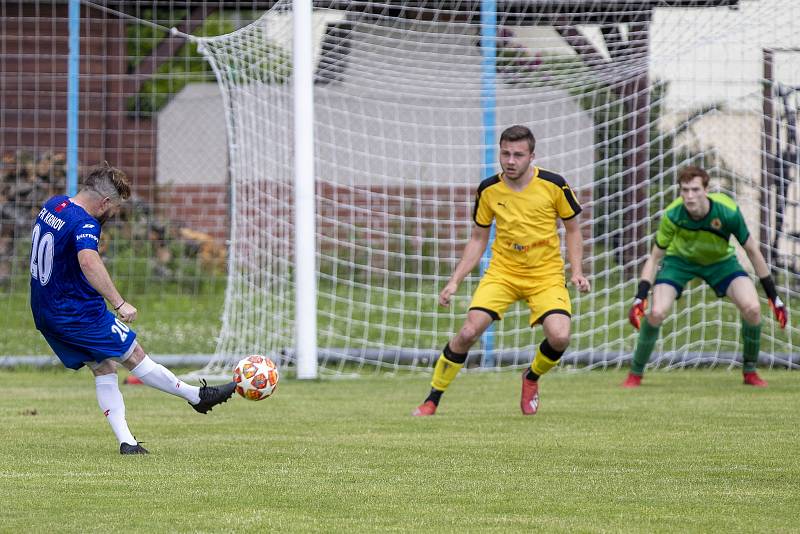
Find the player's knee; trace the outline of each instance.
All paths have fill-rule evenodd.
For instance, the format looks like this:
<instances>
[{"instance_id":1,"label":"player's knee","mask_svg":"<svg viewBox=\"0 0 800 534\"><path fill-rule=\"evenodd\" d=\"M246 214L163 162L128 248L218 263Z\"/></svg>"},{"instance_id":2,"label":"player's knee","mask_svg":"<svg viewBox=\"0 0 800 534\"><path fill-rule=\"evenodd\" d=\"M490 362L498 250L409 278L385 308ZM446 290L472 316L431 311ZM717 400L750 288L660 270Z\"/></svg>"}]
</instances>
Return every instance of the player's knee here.
<instances>
[{"instance_id":1,"label":"player's knee","mask_svg":"<svg viewBox=\"0 0 800 534\"><path fill-rule=\"evenodd\" d=\"M146 356L146 354L140 345L137 342L132 352L128 358L122 362L125 367L130 370L140 364Z\"/></svg>"},{"instance_id":2,"label":"player's knee","mask_svg":"<svg viewBox=\"0 0 800 534\"><path fill-rule=\"evenodd\" d=\"M100 376L112 374L116 372L116 366L112 361L108 360L104 360L96 365L91 366L92 373L96 376Z\"/></svg>"},{"instance_id":3,"label":"player's knee","mask_svg":"<svg viewBox=\"0 0 800 534\"><path fill-rule=\"evenodd\" d=\"M463 326L459 332L458 336L460 344L470 346L475 343L480 336L482 332L477 328L471 324L468 323Z\"/></svg>"},{"instance_id":4,"label":"player's knee","mask_svg":"<svg viewBox=\"0 0 800 534\"><path fill-rule=\"evenodd\" d=\"M666 319L668 315L668 310L665 309L653 308L650 312L647 318L651 325L656 326L660 326Z\"/></svg>"},{"instance_id":5,"label":"player's knee","mask_svg":"<svg viewBox=\"0 0 800 534\"><path fill-rule=\"evenodd\" d=\"M548 342L551 347L557 351L561 352L565 351L568 347L570 342L570 336L568 332L557 332L550 334L547 338Z\"/></svg>"},{"instance_id":6,"label":"player's knee","mask_svg":"<svg viewBox=\"0 0 800 534\"><path fill-rule=\"evenodd\" d=\"M761 314L760 306L756 303L748 303L743 306L741 310L742 317L744 321L751 325L756 325L760 324Z\"/></svg>"}]
</instances>

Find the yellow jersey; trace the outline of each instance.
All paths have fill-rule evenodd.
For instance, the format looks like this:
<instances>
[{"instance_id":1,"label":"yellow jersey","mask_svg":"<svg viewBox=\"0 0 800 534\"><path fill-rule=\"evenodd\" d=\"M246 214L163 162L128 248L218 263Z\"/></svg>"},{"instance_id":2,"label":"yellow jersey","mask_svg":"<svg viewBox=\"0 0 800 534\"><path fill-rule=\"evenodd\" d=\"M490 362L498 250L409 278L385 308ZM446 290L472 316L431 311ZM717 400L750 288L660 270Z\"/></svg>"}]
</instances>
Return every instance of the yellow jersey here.
<instances>
[{"instance_id":1,"label":"yellow jersey","mask_svg":"<svg viewBox=\"0 0 800 534\"><path fill-rule=\"evenodd\" d=\"M514 191L502 180L502 173L483 179L477 190L473 215L474 222L481 227L489 227L494 219L496 226L496 233L492 249L491 269L519 276L542 278L558 275L564 277L564 262L561 255L556 223L557 217L566 220L577 216L582 210L573 191L561 175L533 166L533 178L523 191Z\"/></svg>"}]
</instances>

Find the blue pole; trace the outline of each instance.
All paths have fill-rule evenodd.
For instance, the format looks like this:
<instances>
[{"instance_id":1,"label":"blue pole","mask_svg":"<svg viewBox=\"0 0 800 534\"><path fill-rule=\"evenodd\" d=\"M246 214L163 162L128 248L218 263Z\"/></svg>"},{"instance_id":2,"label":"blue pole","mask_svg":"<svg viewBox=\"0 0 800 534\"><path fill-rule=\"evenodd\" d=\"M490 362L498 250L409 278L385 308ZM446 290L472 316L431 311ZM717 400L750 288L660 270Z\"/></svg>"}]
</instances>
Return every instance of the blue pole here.
<instances>
[{"instance_id":1,"label":"blue pole","mask_svg":"<svg viewBox=\"0 0 800 534\"><path fill-rule=\"evenodd\" d=\"M80 39L80 0L69 0L69 46L68 69L67 106L67 152L66 156L67 170L67 195L73 196L77 193L78 175L78 145L79 111Z\"/></svg>"},{"instance_id":2,"label":"blue pole","mask_svg":"<svg viewBox=\"0 0 800 534\"><path fill-rule=\"evenodd\" d=\"M496 140L496 59L497 35L497 11L496 0L481 0L481 49L482 53L481 94L481 104L483 117L483 130L484 152L481 179L487 177L492 174L495 168ZM495 339L494 324L490 326L482 336L483 357L482 366L487 367L495 367L494 343ZM493 223L490 232L490 238L480 262L480 272L483 277L491 258L491 249L495 236L495 228Z\"/></svg>"}]
</instances>

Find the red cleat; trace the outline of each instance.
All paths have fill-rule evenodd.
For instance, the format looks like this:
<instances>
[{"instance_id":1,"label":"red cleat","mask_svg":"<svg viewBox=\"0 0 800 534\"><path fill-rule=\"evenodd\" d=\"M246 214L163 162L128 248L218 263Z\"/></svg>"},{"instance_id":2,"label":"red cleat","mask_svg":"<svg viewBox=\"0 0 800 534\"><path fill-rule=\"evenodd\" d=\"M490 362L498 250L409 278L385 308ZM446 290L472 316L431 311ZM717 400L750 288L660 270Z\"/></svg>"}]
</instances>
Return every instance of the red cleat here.
<instances>
[{"instance_id":1,"label":"red cleat","mask_svg":"<svg viewBox=\"0 0 800 534\"><path fill-rule=\"evenodd\" d=\"M757 372L753 371L754 372L743 372L743 381L744 385L748 385L756 387L764 388L768 386L767 382L758 376Z\"/></svg>"},{"instance_id":2,"label":"red cleat","mask_svg":"<svg viewBox=\"0 0 800 534\"><path fill-rule=\"evenodd\" d=\"M419 406L412 412L412 416L418 417L425 416L431 416L435 414L437 406L434 402L429 400L425 402Z\"/></svg>"},{"instance_id":3,"label":"red cleat","mask_svg":"<svg viewBox=\"0 0 800 534\"><path fill-rule=\"evenodd\" d=\"M641 375L637 375L632 373L629 373L625 381L621 385L620 387L629 389L638 387L641 385L642 377Z\"/></svg>"},{"instance_id":4,"label":"red cleat","mask_svg":"<svg viewBox=\"0 0 800 534\"><path fill-rule=\"evenodd\" d=\"M539 404L538 385L538 381L528 380L526 376L529 370L525 369L522 374L522 388L520 405L523 415L535 415L537 412Z\"/></svg>"}]
</instances>

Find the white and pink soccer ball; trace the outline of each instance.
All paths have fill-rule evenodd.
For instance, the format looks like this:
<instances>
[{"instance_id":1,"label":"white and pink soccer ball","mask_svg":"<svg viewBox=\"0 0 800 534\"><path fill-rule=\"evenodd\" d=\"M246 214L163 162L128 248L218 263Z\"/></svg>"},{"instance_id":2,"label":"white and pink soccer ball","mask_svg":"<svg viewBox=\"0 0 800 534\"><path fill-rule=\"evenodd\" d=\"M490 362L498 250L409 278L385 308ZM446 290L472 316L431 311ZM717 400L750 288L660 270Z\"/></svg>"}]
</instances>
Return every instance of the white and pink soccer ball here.
<instances>
[{"instance_id":1,"label":"white and pink soccer ball","mask_svg":"<svg viewBox=\"0 0 800 534\"><path fill-rule=\"evenodd\" d=\"M271 359L260 355L251 355L239 361L234 370L233 376L233 380L236 384L236 392L247 400L262 400L272 395L276 389L279 379L279 375L277 367Z\"/></svg>"}]
</instances>

